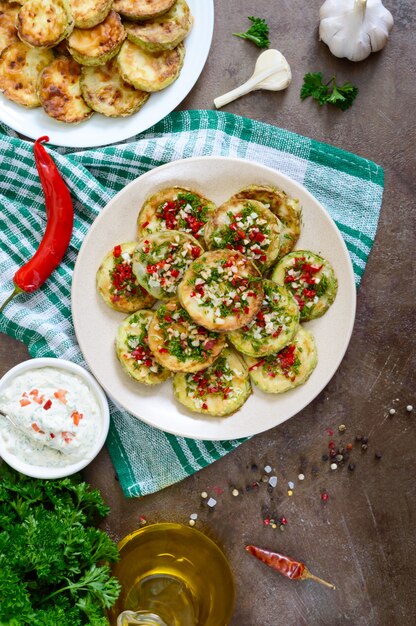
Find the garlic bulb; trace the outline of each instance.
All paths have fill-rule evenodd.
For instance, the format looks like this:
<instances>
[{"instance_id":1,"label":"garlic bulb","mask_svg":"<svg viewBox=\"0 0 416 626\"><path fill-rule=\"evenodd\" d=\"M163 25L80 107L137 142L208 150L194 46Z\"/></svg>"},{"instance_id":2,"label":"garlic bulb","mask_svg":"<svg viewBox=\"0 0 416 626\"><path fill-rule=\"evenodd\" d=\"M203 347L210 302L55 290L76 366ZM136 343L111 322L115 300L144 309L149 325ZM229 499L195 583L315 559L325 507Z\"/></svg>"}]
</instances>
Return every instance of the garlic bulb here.
<instances>
[{"instance_id":1,"label":"garlic bulb","mask_svg":"<svg viewBox=\"0 0 416 626\"><path fill-rule=\"evenodd\" d=\"M320 10L319 38L327 44L334 55L341 58L345 57L352 61L359 61L368 57L370 53L381 50L387 42L388 37L393 24L393 18L391 14L383 5L381 0L326 0Z\"/></svg>"}]
</instances>

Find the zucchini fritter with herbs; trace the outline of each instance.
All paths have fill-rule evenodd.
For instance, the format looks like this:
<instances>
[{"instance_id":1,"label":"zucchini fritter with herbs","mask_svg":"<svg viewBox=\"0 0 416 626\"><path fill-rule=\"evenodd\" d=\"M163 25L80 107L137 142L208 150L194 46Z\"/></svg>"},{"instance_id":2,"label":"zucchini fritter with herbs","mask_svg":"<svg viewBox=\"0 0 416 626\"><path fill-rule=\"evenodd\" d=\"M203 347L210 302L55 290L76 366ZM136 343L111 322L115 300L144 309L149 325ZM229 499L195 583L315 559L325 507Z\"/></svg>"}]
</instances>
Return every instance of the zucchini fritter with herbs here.
<instances>
[{"instance_id":1,"label":"zucchini fritter with herbs","mask_svg":"<svg viewBox=\"0 0 416 626\"><path fill-rule=\"evenodd\" d=\"M147 53L138 46L127 39L123 44L117 58L121 75L125 81L131 84L137 89L149 92L156 92L165 88L175 81L179 75L183 65L185 54L185 49L182 43L172 50L168 50L154 54Z\"/></svg>"},{"instance_id":2,"label":"zucchini fritter with herbs","mask_svg":"<svg viewBox=\"0 0 416 626\"><path fill-rule=\"evenodd\" d=\"M161 16L142 22L124 22L127 38L144 50L153 53L165 50L170 50L174 48L185 39L192 27L193 21L189 8L185 0L177 0L170 10Z\"/></svg>"},{"instance_id":3,"label":"zucchini fritter with herbs","mask_svg":"<svg viewBox=\"0 0 416 626\"><path fill-rule=\"evenodd\" d=\"M58 57L42 71L39 80L38 93L40 102L47 114L56 120L68 123L79 123L89 118L94 113L82 97L80 85L81 71L81 67L77 62L70 58L62 57Z\"/></svg>"},{"instance_id":4,"label":"zucchini fritter with herbs","mask_svg":"<svg viewBox=\"0 0 416 626\"><path fill-rule=\"evenodd\" d=\"M300 250L295 250L281 259L275 267L272 274L271 279L278 284L286 286L293 294L300 308L300 322L317 318L323 315L334 301L337 293L338 282L331 264L325 259L310 251Z\"/></svg>"},{"instance_id":5,"label":"zucchini fritter with herbs","mask_svg":"<svg viewBox=\"0 0 416 626\"><path fill-rule=\"evenodd\" d=\"M280 250L279 254L280 258L290 252L298 240L300 233L300 226L301 210L299 200L289 197L283 190L263 185L250 185L232 196L232 199L247 200L256 200L263 203L281 222Z\"/></svg>"},{"instance_id":6,"label":"zucchini fritter with herbs","mask_svg":"<svg viewBox=\"0 0 416 626\"><path fill-rule=\"evenodd\" d=\"M250 378L261 390L267 393L282 393L295 388L306 382L315 368L318 360L316 345L313 335L301 327L291 342L276 354L268 355L258 359L248 356L244 357L249 369Z\"/></svg>"},{"instance_id":7,"label":"zucchini fritter with herbs","mask_svg":"<svg viewBox=\"0 0 416 626\"><path fill-rule=\"evenodd\" d=\"M296 301L290 292L284 287L278 285L269 280L263 280L264 295L261 308L250 322L240 329L228 333L228 337L234 347L244 354L255 357L276 353L292 340L298 329L299 323L299 308Z\"/></svg>"},{"instance_id":8,"label":"zucchini fritter with herbs","mask_svg":"<svg viewBox=\"0 0 416 626\"><path fill-rule=\"evenodd\" d=\"M203 251L199 243L190 235L177 231L162 231L149 235L138 243L133 256L133 271L139 283L151 294L156 298L166 300L171 298L176 294L178 286L188 268L194 260L200 256Z\"/></svg>"},{"instance_id":9,"label":"zucchini fritter with herbs","mask_svg":"<svg viewBox=\"0 0 416 626\"><path fill-rule=\"evenodd\" d=\"M177 300L172 300L159 307L155 313L148 330L149 346L157 361L172 371L197 372L211 365L220 354L225 345L225 336L208 330L196 324Z\"/></svg>"},{"instance_id":10,"label":"zucchini fritter with herbs","mask_svg":"<svg viewBox=\"0 0 416 626\"><path fill-rule=\"evenodd\" d=\"M178 288L178 296L182 305L197 323L211 330L226 332L243 327L254 317L261 306L263 295L263 290L260 273L251 261L238 252L227 250L218 250L205 253L190 266L183 276L183 279Z\"/></svg>"},{"instance_id":11,"label":"zucchini fritter with herbs","mask_svg":"<svg viewBox=\"0 0 416 626\"><path fill-rule=\"evenodd\" d=\"M89 106L95 111L109 117L123 117L131 115L139 110L148 99L150 94L136 89L124 81L120 76L116 60L112 59L104 65L91 67L83 66L81 77L81 91L84 99Z\"/></svg>"},{"instance_id":12,"label":"zucchini fritter with herbs","mask_svg":"<svg viewBox=\"0 0 416 626\"><path fill-rule=\"evenodd\" d=\"M245 402L251 394L251 387L247 368L242 359L233 349L225 348L219 357L210 367L195 373L176 373L173 380L173 390L176 399L190 410L195 412L219 417L228 415L239 409Z\"/></svg>"},{"instance_id":13,"label":"zucchini fritter with herbs","mask_svg":"<svg viewBox=\"0 0 416 626\"><path fill-rule=\"evenodd\" d=\"M20 9L17 18L17 28L20 39L31 46L44 48L54 46L64 39L69 36L73 29L74 23L70 6L68 0L27 0Z\"/></svg>"},{"instance_id":14,"label":"zucchini fritter with herbs","mask_svg":"<svg viewBox=\"0 0 416 626\"><path fill-rule=\"evenodd\" d=\"M68 40L68 50L76 61L82 65L93 66L103 65L118 53L126 35L120 16L116 12L112 10L104 20L104 21L92 28L86 29L75 28Z\"/></svg>"},{"instance_id":15,"label":"zucchini fritter with herbs","mask_svg":"<svg viewBox=\"0 0 416 626\"><path fill-rule=\"evenodd\" d=\"M161 230L178 230L193 235L202 244L206 244L203 237L204 227L209 217L216 210L216 204L194 191L181 187L171 187L160 190L146 199L141 208L138 218L138 237L140 238Z\"/></svg>"},{"instance_id":16,"label":"zucchini fritter with herbs","mask_svg":"<svg viewBox=\"0 0 416 626\"><path fill-rule=\"evenodd\" d=\"M247 200L231 199L220 206L210 218L205 228L205 239L209 249L222 249L237 250L251 260L262 272L274 262L279 254L280 244L281 223L275 215L263 204L255 200Z\"/></svg>"},{"instance_id":17,"label":"zucchini fritter with herbs","mask_svg":"<svg viewBox=\"0 0 416 626\"><path fill-rule=\"evenodd\" d=\"M159 384L171 376L170 371L157 362L148 345L148 328L153 316L154 312L149 310L142 310L134 313L128 317L119 325L115 341L115 349L117 357L123 369L128 376L143 384L150 385Z\"/></svg>"},{"instance_id":18,"label":"zucchini fritter with herbs","mask_svg":"<svg viewBox=\"0 0 416 626\"><path fill-rule=\"evenodd\" d=\"M132 256L136 246L136 242L128 242L117 245L106 255L97 272L96 279L96 284L98 292L108 306L118 311L130 313L153 306L155 300L137 281L132 271Z\"/></svg>"},{"instance_id":19,"label":"zucchini fritter with herbs","mask_svg":"<svg viewBox=\"0 0 416 626\"><path fill-rule=\"evenodd\" d=\"M29 108L37 107L41 105L37 91L38 80L42 71L53 62L54 58L53 52L48 49L31 48L22 42L18 42L11 44L3 50L0 56L0 89L9 100Z\"/></svg>"}]
</instances>

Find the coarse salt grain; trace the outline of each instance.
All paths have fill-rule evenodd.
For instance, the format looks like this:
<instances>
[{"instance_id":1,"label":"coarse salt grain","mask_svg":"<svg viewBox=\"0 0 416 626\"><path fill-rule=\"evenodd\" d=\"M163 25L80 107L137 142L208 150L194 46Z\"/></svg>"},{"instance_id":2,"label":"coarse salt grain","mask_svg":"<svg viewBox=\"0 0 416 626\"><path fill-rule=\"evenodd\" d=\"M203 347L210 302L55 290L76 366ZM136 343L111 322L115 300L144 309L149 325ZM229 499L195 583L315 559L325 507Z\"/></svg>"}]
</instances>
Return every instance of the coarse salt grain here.
<instances>
[{"instance_id":1,"label":"coarse salt grain","mask_svg":"<svg viewBox=\"0 0 416 626\"><path fill-rule=\"evenodd\" d=\"M211 507L216 507L214 506L218 503L217 502L214 498L210 498L207 503L208 506Z\"/></svg>"},{"instance_id":2,"label":"coarse salt grain","mask_svg":"<svg viewBox=\"0 0 416 626\"><path fill-rule=\"evenodd\" d=\"M338 467L339 466L335 463L332 463L330 466L331 470L336 470Z\"/></svg>"},{"instance_id":3,"label":"coarse salt grain","mask_svg":"<svg viewBox=\"0 0 416 626\"><path fill-rule=\"evenodd\" d=\"M406 406L406 411L411 412L413 411L413 406L409 404L409 405Z\"/></svg>"},{"instance_id":4,"label":"coarse salt grain","mask_svg":"<svg viewBox=\"0 0 416 626\"><path fill-rule=\"evenodd\" d=\"M198 518L198 514L194 513L193 512L190 516L191 521L192 520L196 520Z\"/></svg>"},{"instance_id":5,"label":"coarse salt grain","mask_svg":"<svg viewBox=\"0 0 416 626\"><path fill-rule=\"evenodd\" d=\"M271 476L268 482L271 487L276 487L278 480L276 476Z\"/></svg>"},{"instance_id":6,"label":"coarse salt grain","mask_svg":"<svg viewBox=\"0 0 416 626\"><path fill-rule=\"evenodd\" d=\"M394 415L396 412L397 411L393 408L391 408L390 410L389 408L389 413L390 415Z\"/></svg>"},{"instance_id":7,"label":"coarse salt grain","mask_svg":"<svg viewBox=\"0 0 416 626\"><path fill-rule=\"evenodd\" d=\"M264 470L266 473L270 473L272 470L271 466L270 465L266 465L264 468Z\"/></svg>"},{"instance_id":8,"label":"coarse salt grain","mask_svg":"<svg viewBox=\"0 0 416 626\"><path fill-rule=\"evenodd\" d=\"M293 482L291 481L289 481L288 484L289 489L293 490L294 486L295 486Z\"/></svg>"}]
</instances>

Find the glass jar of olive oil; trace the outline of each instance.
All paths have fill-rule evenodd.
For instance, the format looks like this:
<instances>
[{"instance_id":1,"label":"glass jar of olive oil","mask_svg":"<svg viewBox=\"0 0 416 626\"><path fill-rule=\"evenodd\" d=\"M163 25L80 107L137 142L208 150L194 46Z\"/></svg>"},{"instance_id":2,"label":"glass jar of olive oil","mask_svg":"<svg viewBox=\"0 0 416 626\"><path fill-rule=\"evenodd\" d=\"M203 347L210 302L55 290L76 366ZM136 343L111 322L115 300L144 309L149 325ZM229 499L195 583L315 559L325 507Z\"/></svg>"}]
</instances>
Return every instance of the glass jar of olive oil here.
<instances>
[{"instance_id":1,"label":"glass jar of olive oil","mask_svg":"<svg viewBox=\"0 0 416 626\"><path fill-rule=\"evenodd\" d=\"M195 529L172 523L159 523L142 528L125 537L119 544L120 554L120 561L113 566L113 574L121 581L122 591L115 605L109 612L110 626L227 626L232 615L234 602L234 585L228 562L219 547L204 534Z\"/></svg>"}]
</instances>

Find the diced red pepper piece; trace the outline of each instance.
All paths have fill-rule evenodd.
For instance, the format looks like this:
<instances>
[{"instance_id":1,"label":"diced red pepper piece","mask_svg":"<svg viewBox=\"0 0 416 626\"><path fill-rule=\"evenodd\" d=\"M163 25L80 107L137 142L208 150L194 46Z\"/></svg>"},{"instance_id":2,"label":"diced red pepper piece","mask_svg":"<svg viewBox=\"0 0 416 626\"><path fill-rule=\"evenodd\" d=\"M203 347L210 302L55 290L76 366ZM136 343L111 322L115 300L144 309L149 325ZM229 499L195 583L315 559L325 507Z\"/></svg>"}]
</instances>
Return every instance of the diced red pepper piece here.
<instances>
[{"instance_id":1,"label":"diced red pepper piece","mask_svg":"<svg viewBox=\"0 0 416 626\"><path fill-rule=\"evenodd\" d=\"M113 256L116 258L120 257L122 252L122 250L121 245L116 245L113 250Z\"/></svg>"},{"instance_id":2,"label":"diced red pepper piece","mask_svg":"<svg viewBox=\"0 0 416 626\"><path fill-rule=\"evenodd\" d=\"M20 404L22 407L31 404L31 401L25 398L24 398L20 400Z\"/></svg>"},{"instance_id":3,"label":"diced red pepper piece","mask_svg":"<svg viewBox=\"0 0 416 626\"><path fill-rule=\"evenodd\" d=\"M83 414L78 412L79 411L74 411L71 416L73 420L75 426L78 426L81 420L84 417Z\"/></svg>"},{"instance_id":4,"label":"diced red pepper piece","mask_svg":"<svg viewBox=\"0 0 416 626\"><path fill-rule=\"evenodd\" d=\"M48 399L43 406L43 409L46 410L50 409L52 405L52 401L49 399Z\"/></svg>"}]
</instances>

